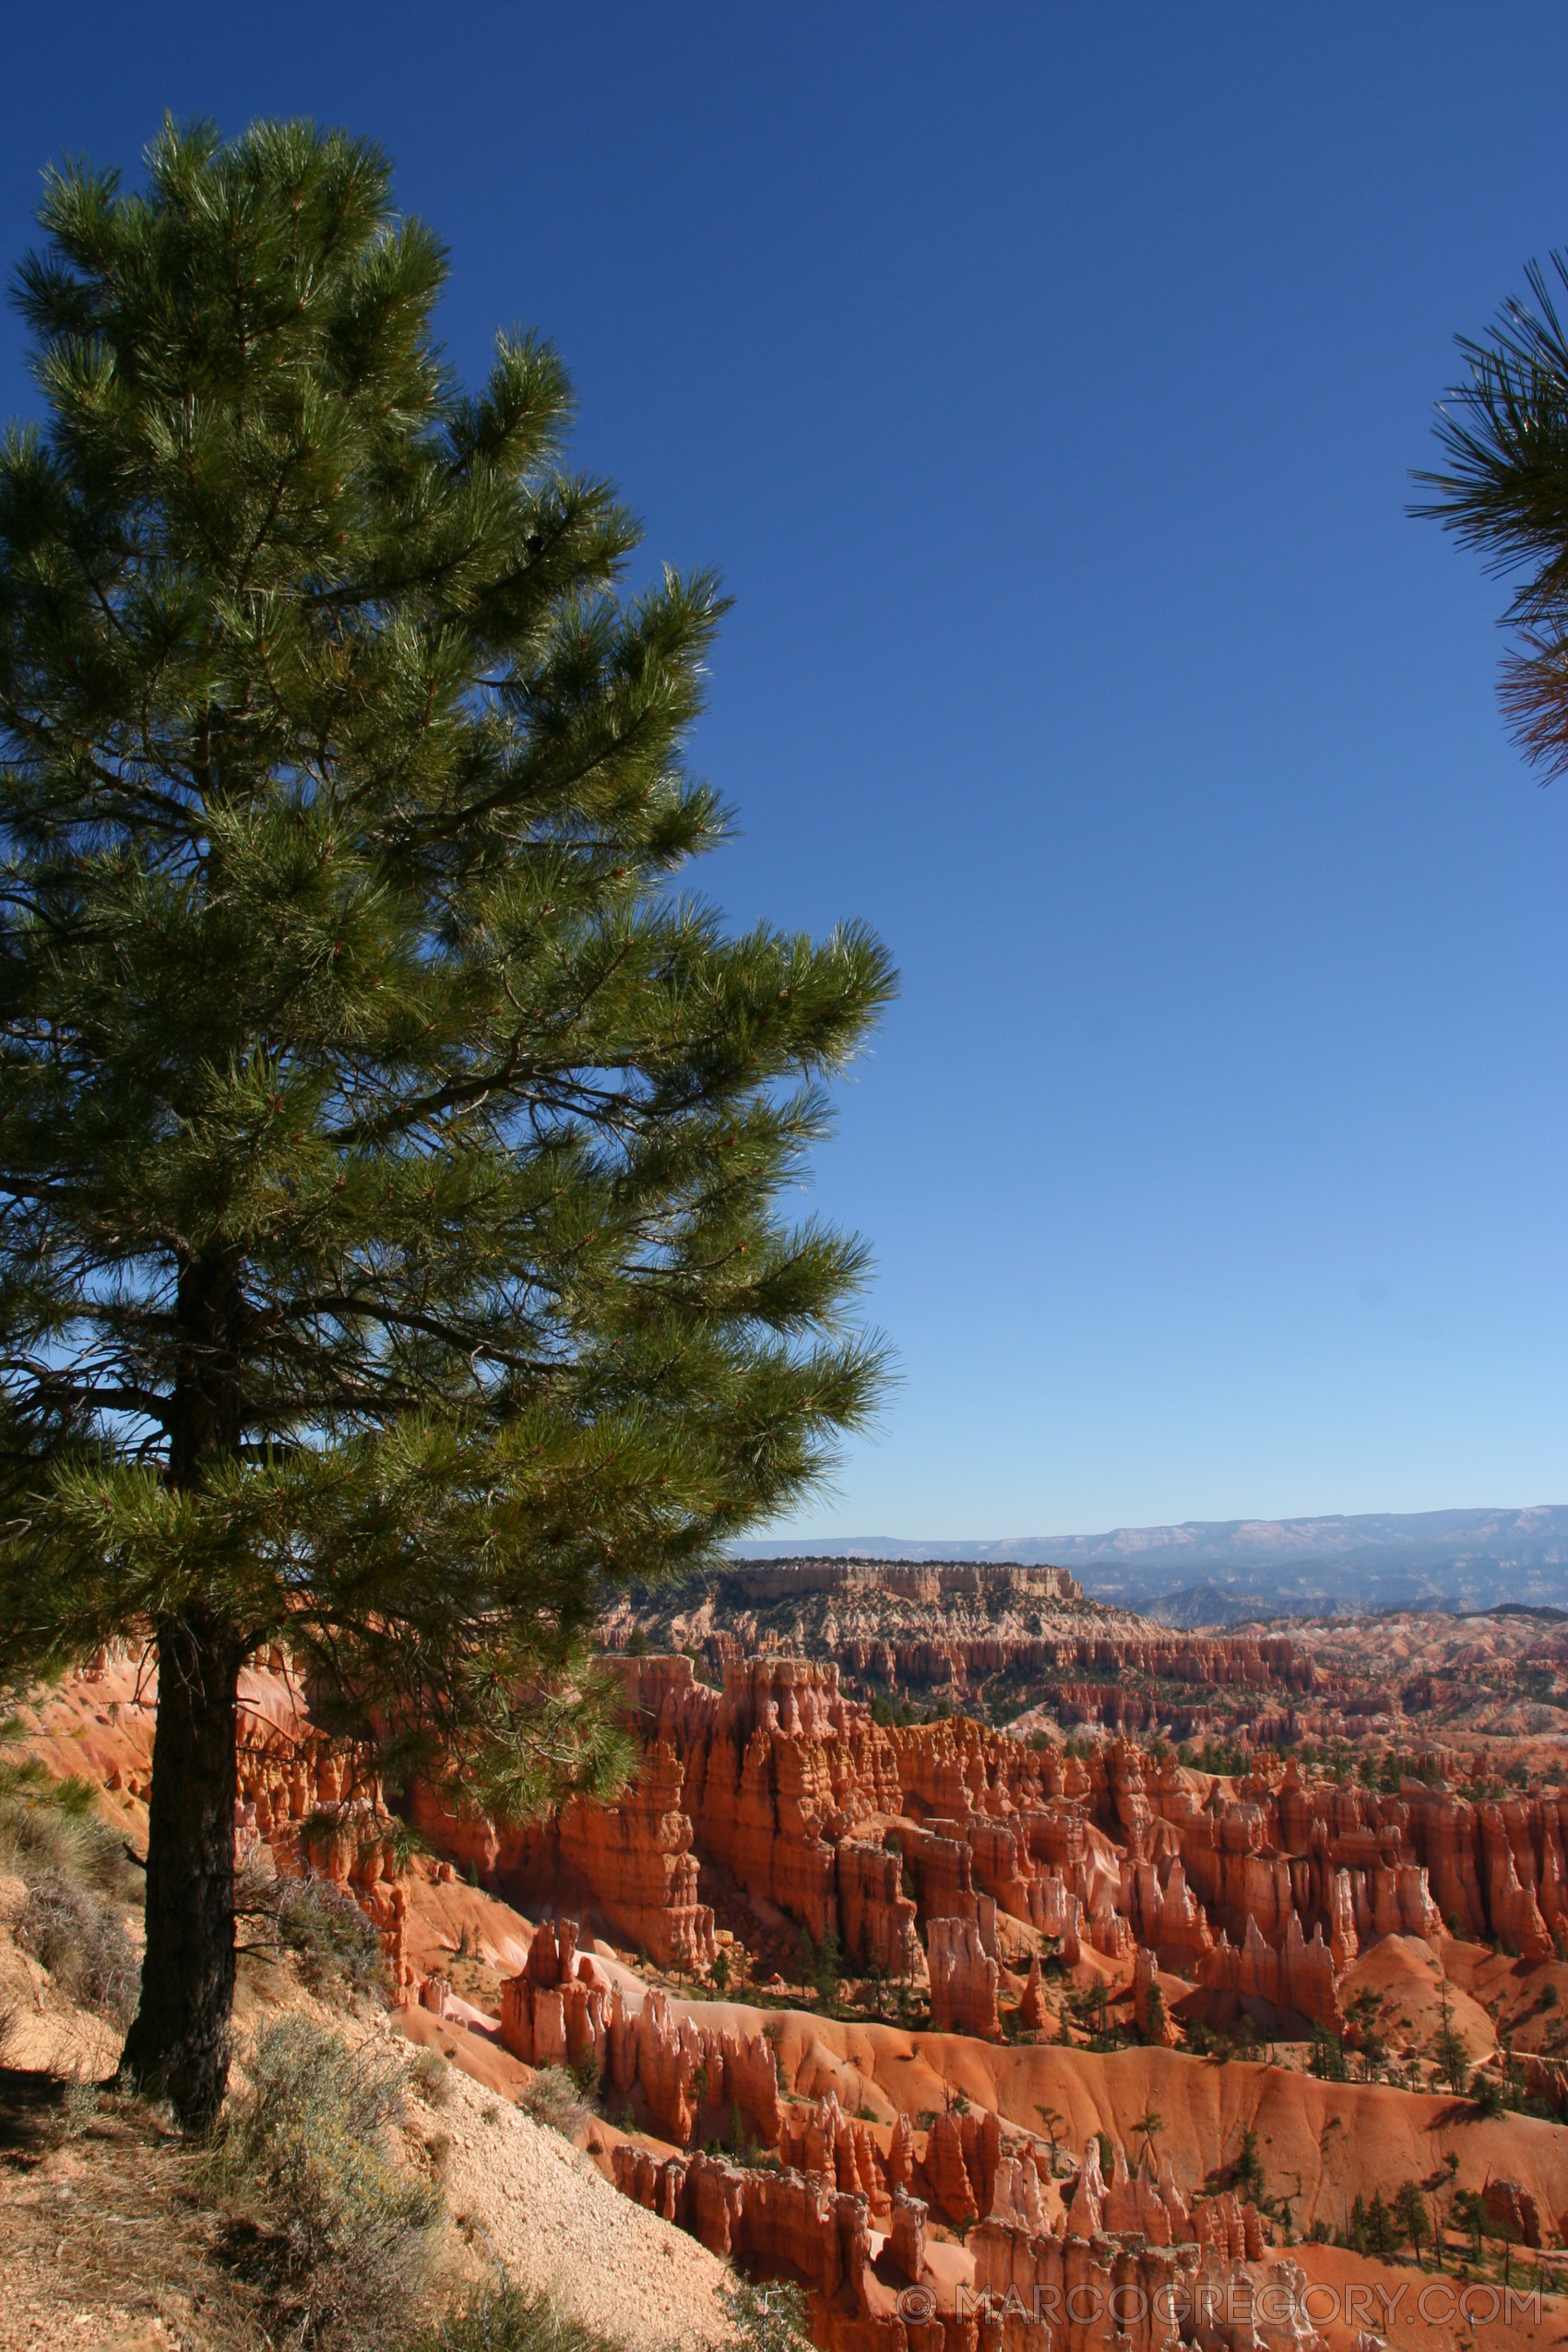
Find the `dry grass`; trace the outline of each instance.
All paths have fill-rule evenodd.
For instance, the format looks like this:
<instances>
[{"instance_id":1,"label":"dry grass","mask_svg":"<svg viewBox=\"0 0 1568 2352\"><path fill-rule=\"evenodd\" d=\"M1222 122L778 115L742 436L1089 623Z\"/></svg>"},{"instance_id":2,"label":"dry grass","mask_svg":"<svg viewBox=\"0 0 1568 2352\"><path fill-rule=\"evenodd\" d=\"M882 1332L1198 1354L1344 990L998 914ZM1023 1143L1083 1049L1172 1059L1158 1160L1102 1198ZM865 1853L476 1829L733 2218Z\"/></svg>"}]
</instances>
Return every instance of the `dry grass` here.
<instances>
[{"instance_id":1,"label":"dry grass","mask_svg":"<svg viewBox=\"0 0 1568 2352\"><path fill-rule=\"evenodd\" d=\"M136 2011L141 1966L126 1922L143 1897L144 1882L121 1835L98 1813L96 1784L84 1779L53 1779L35 1758L0 1756L0 1874L21 1881L23 1898L12 1925L15 1944L46 1971L55 1993L71 2004L124 2029ZM20 2022L15 2012L0 2020L0 2058Z\"/></svg>"},{"instance_id":2,"label":"dry grass","mask_svg":"<svg viewBox=\"0 0 1568 2352\"><path fill-rule=\"evenodd\" d=\"M623 2352L623 2348L576 2321L553 2299L507 2283L476 2292L423 2335L409 2341L409 2352Z\"/></svg>"},{"instance_id":3,"label":"dry grass","mask_svg":"<svg viewBox=\"0 0 1568 2352\"><path fill-rule=\"evenodd\" d=\"M394 2144L394 2128L403 2122L407 2074L399 2058L366 2046L352 2051L339 2035L298 2012L286 2013L259 2031L245 2058L249 2086L232 2103L194 2185L231 2214L224 2249L237 2271L263 2292L277 2330L300 2346L357 2346L383 2342L423 2304L433 2278L443 2199L437 2180L412 2168Z\"/></svg>"},{"instance_id":4,"label":"dry grass","mask_svg":"<svg viewBox=\"0 0 1568 2352\"><path fill-rule=\"evenodd\" d=\"M439 2049L422 2045L414 2047L408 2061L409 2073L413 2090L432 2108L445 2106L451 2096L451 2068Z\"/></svg>"},{"instance_id":5,"label":"dry grass","mask_svg":"<svg viewBox=\"0 0 1568 2352\"><path fill-rule=\"evenodd\" d=\"M17 1944L46 1968L56 1988L74 2002L127 2027L137 2008L141 1966L118 1911L77 1878L52 1865L33 1871L14 1931Z\"/></svg>"},{"instance_id":6,"label":"dry grass","mask_svg":"<svg viewBox=\"0 0 1568 2352\"><path fill-rule=\"evenodd\" d=\"M78 1778L53 1779L35 1759L0 1760L0 1874L18 1876L30 1885L38 1876L53 1871L123 1908L140 1906L142 1876L127 1853L123 1835L102 1820L97 1810L98 1790L93 1781Z\"/></svg>"},{"instance_id":7,"label":"dry grass","mask_svg":"<svg viewBox=\"0 0 1568 2352\"><path fill-rule=\"evenodd\" d=\"M104 2313L126 2332L161 2318L182 2341L202 2344L205 2352L264 2352L268 2341L262 2299L232 2273L221 2258L215 2218L192 2192L197 2155L141 2103L40 2073L0 2074L0 2269L11 2310L27 2309L28 2344L80 2341L79 2312ZM58 2201L61 2188L69 2189L68 2206ZM0 2312L0 2342L9 2340Z\"/></svg>"}]
</instances>

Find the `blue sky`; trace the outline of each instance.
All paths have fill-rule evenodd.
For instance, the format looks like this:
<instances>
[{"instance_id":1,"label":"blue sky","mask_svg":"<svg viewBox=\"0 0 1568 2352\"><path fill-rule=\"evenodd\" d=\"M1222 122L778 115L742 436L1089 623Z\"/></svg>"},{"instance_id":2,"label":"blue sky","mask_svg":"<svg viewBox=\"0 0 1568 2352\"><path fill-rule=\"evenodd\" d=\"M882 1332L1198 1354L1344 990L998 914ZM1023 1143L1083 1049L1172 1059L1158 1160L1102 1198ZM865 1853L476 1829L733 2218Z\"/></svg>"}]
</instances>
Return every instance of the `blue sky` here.
<instances>
[{"instance_id":1,"label":"blue sky","mask_svg":"<svg viewBox=\"0 0 1568 2352\"><path fill-rule=\"evenodd\" d=\"M1479 330L1530 257L1568 243L1568 13L1557 6L934 7L194 7L165 4L8 11L0 116L0 253L22 250L43 160L80 150L133 172L164 108L239 127L260 113L304 113L378 137L453 255L445 328L455 361L477 374L498 324L534 323L559 343L580 388L579 462L615 476L647 525L648 560L719 564L735 598L695 758L737 807L742 834L699 878L738 923L869 918L902 967L903 996L849 1085L814 1204L872 1237L879 1271L868 1309L897 1350L901 1384L800 1533L995 1537L1198 1517L1560 1502L1568 1492L1567 782L1542 792L1504 742L1493 698L1502 590L1405 505L1459 329ZM0 411L32 405L17 322L0 325Z\"/></svg>"}]
</instances>

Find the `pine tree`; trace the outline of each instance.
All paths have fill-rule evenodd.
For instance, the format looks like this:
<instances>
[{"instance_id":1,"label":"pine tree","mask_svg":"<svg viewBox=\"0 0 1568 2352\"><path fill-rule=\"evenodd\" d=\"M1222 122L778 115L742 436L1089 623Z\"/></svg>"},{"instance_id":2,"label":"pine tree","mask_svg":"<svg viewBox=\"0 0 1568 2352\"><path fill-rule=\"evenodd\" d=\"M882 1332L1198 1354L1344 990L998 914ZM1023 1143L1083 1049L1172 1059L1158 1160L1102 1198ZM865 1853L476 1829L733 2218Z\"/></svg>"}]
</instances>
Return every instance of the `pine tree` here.
<instances>
[{"instance_id":1,"label":"pine tree","mask_svg":"<svg viewBox=\"0 0 1568 2352\"><path fill-rule=\"evenodd\" d=\"M726 832L721 804L681 763L724 600L707 574L624 588L637 532L610 487L563 467L571 392L550 347L505 336L481 392L453 381L433 335L445 257L429 230L393 212L387 163L373 147L297 124L260 125L234 143L166 125L140 196L83 168L51 176L40 216L47 242L18 273L46 418L0 448L0 1328L4 1348L0 1669L34 1671L118 1636L153 1647L159 1669L142 1997L124 2067L199 2124L220 2100L233 1977L232 1817L237 1671L263 1644L287 1645L327 1724L392 1784L420 1773L503 1813L612 1776L621 1752L573 1659L609 1584L667 1573L804 1492L878 1392L880 1352L843 1320L864 1265L861 1245L778 1207L826 1123L823 1083L854 1053L893 987L885 952L856 926L820 944L760 928L736 939L671 879Z\"/></svg>"},{"instance_id":2,"label":"pine tree","mask_svg":"<svg viewBox=\"0 0 1568 2352\"><path fill-rule=\"evenodd\" d=\"M1518 640L1503 661L1500 695L1515 741L1547 778L1568 772L1568 333L1559 315L1557 288L1568 292L1568 255L1555 253L1549 271L1534 262L1526 269L1529 299L1509 298L1484 339L1456 339L1467 373L1441 403L1436 432L1450 470L1416 470L1413 478L1438 494L1411 512L1439 521L1465 545L1481 551L1493 570L1522 575L1504 619Z\"/></svg>"},{"instance_id":3,"label":"pine tree","mask_svg":"<svg viewBox=\"0 0 1568 2352\"><path fill-rule=\"evenodd\" d=\"M1419 2182L1408 2177L1400 2185L1396 2198L1396 2210L1400 2224L1408 2240L1416 2262L1420 2265L1422 2247L1431 2233L1424 2197Z\"/></svg>"}]
</instances>

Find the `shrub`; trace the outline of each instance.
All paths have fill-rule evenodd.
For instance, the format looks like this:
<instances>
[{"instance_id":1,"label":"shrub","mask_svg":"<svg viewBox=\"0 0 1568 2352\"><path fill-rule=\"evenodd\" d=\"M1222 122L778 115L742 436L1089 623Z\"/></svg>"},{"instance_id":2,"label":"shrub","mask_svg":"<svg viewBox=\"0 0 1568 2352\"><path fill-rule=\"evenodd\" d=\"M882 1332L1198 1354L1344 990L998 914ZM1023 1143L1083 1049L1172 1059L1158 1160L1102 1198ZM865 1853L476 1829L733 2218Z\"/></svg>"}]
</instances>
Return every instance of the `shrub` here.
<instances>
[{"instance_id":1,"label":"shrub","mask_svg":"<svg viewBox=\"0 0 1568 2352\"><path fill-rule=\"evenodd\" d=\"M805 2297L798 2285L769 2280L757 2285L742 2278L725 2287L734 2341L746 2352L810 2352L812 2339Z\"/></svg>"},{"instance_id":2,"label":"shrub","mask_svg":"<svg viewBox=\"0 0 1568 2352\"><path fill-rule=\"evenodd\" d=\"M426 2045L415 2049L408 2062L410 2077L416 2093L433 2107L445 2104L451 2095L450 2071L447 2061L439 2050Z\"/></svg>"},{"instance_id":3,"label":"shrub","mask_svg":"<svg viewBox=\"0 0 1568 2352\"><path fill-rule=\"evenodd\" d=\"M101 2095L95 2083L74 2079L65 2085L61 2100L62 2129L66 2139L78 2137L89 2128L98 2112Z\"/></svg>"},{"instance_id":4,"label":"shrub","mask_svg":"<svg viewBox=\"0 0 1568 2352\"><path fill-rule=\"evenodd\" d=\"M27 1895L16 1926L16 1942L45 1967L58 1987L77 2002L126 2026L136 2012L140 1965L119 1915L78 1879L53 1866L32 1867L27 1880Z\"/></svg>"},{"instance_id":5,"label":"shrub","mask_svg":"<svg viewBox=\"0 0 1568 2352\"><path fill-rule=\"evenodd\" d=\"M436 2325L410 2341L409 2352L622 2352L615 2346L568 2314L552 2298L507 2282L480 2289Z\"/></svg>"},{"instance_id":6,"label":"shrub","mask_svg":"<svg viewBox=\"0 0 1568 2352\"><path fill-rule=\"evenodd\" d=\"M140 1900L140 1874L128 1854L123 1835L97 1813L97 1785L84 1778L53 1779L36 1759L0 1764L0 1871L30 1883L38 1872L53 1871L100 1895L125 1904Z\"/></svg>"},{"instance_id":7,"label":"shrub","mask_svg":"<svg viewBox=\"0 0 1568 2352\"><path fill-rule=\"evenodd\" d=\"M1348 2070L1342 2044L1319 2023L1313 2025L1310 2063L1312 2074L1320 2079L1339 2082L1347 2080Z\"/></svg>"},{"instance_id":8,"label":"shrub","mask_svg":"<svg viewBox=\"0 0 1568 2352\"><path fill-rule=\"evenodd\" d=\"M271 1875L247 1869L236 1887L236 1911L241 1918L266 1922L272 1930L272 1947L293 1954L301 1978L310 1990L321 1994L386 1993L389 1985L379 1930L350 1895L329 1879L311 1871L300 1878ZM246 1949L267 1951L265 1940Z\"/></svg>"},{"instance_id":9,"label":"shrub","mask_svg":"<svg viewBox=\"0 0 1568 2352\"><path fill-rule=\"evenodd\" d=\"M590 2113L571 2074L563 2067L548 2066L539 2071L533 2082L520 2094L518 2104L536 2123L556 2131L572 2140Z\"/></svg>"},{"instance_id":10,"label":"shrub","mask_svg":"<svg viewBox=\"0 0 1568 2352\"><path fill-rule=\"evenodd\" d=\"M388 2127L403 2120L406 2077L402 2063L391 2053L350 2050L339 2035L296 2013L262 2028L246 2056L250 2089L233 2102L197 2178L230 2201L247 2192L257 2199L272 2229L248 2245L248 2266L271 2299L288 2334L300 2345L361 2345L402 2318L428 2279L442 2198L438 2184L398 2163L388 2144Z\"/></svg>"},{"instance_id":11,"label":"shrub","mask_svg":"<svg viewBox=\"0 0 1568 2352\"><path fill-rule=\"evenodd\" d=\"M383 1827L380 1834L380 1842L386 1865L393 1875L405 1875L415 1858L429 1855L433 1852L431 1839L412 1824L394 1815Z\"/></svg>"},{"instance_id":12,"label":"shrub","mask_svg":"<svg viewBox=\"0 0 1568 2352\"><path fill-rule=\"evenodd\" d=\"M592 2103L598 2098L602 2082L602 2063L597 2052L590 2045L586 2047L576 2061L572 2065L570 2072L579 2095L587 2102Z\"/></svg>"}]
</instances>

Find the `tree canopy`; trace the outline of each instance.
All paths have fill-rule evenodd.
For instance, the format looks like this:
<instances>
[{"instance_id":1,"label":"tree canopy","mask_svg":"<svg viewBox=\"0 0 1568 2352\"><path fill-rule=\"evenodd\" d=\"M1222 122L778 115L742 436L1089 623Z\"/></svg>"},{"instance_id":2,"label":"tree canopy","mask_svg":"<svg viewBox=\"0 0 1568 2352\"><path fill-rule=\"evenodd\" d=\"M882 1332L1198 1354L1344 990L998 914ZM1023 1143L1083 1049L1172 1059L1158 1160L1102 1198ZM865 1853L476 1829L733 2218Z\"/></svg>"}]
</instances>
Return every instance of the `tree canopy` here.
<instances>
[{"instance_id":1,"label":"tree canopy","mask_svg":"<svg viewBox=\"0 0 1568 2352\"><path fill-rule=\"evenodd\" d=\"M1485 339L1457 339L1468 372L1441 404L1437 434L1449 464L1446 471L1420 470L1413 477L1438 493L1411 511L1441 522L1465 545L1481 550L1496 573L1522 575L1504 619L1519 640L1503 660L1500 695L1514 739L1547 778L1568 771L1568 334L1560 318L1552 282L1568 291L1568 256L1552 255L1550 271L1534 263L1526 271L1531 300L1508 299Z\"/></svg>"},{"instance_id":2,"label":"tree canopy","mask_svg":"<svg viewBox=\"0 0 1568 2352\"><path fill-rule=\"evenodd\" d=\"M0 1348L6 1518L0 1665L32 1670L118 1635L156 1641L160 1669L143 2006L128 2055L197 2117L220 2095L232 1845L233 1674L258 1645L284 1638L330 1720L391 1770L449 1773L492 1810L520 1809L605 1767L607 1752L560 1679L607 1583L687 1564L805 1491L877 1396L883 1353L847 1319L865 1268L861 1244L782 1206L829 1119L826 1091L893 992L885 951L855 923L820 943L762 927L736 938L675 877L726 834L725 808L683 762L724 600L709 573L626 587L638 530L610 485L565 468L571 387L548 343L508 334L477 393L454 379L433 328L445 257L428 228L394 211L386 160L370 144L297 123L262 125L228 145L208 126L164 126L138 194L85 167L52 173L16 295L34 336L43 424L13 426L0 452Z\"/></svg>"}]
</instances>

